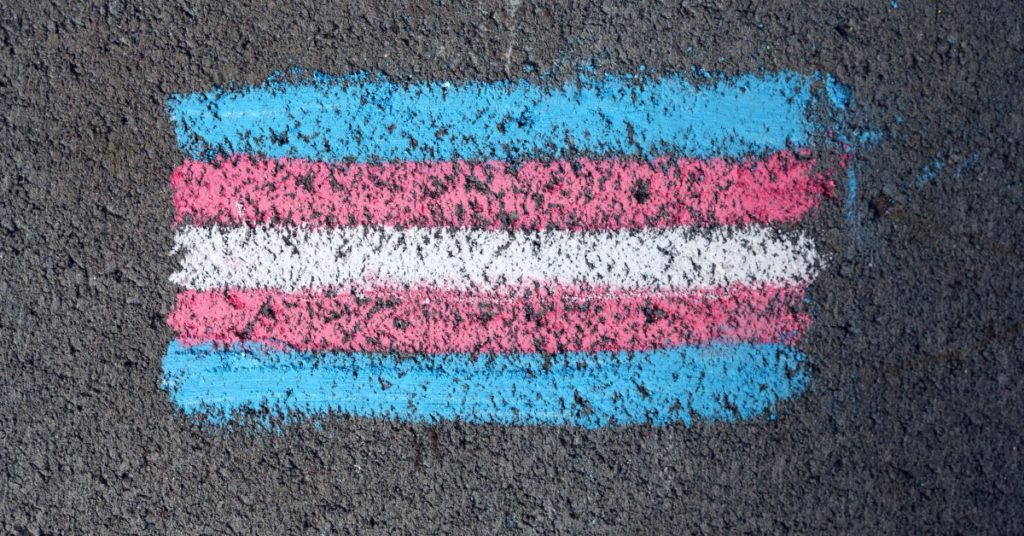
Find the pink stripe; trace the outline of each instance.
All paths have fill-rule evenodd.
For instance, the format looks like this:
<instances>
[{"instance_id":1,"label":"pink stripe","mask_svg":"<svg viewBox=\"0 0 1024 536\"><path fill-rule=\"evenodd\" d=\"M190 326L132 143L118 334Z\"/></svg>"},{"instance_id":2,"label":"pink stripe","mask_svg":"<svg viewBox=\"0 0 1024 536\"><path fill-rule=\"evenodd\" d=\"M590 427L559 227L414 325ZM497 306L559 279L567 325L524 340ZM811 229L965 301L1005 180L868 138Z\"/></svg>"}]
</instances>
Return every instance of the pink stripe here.
<instances>
[{"instance_id":1,"label":"pink stripe","mask_svg":"<svg viewBox=\"0 0 1024 536\"><path fill-rule=\"evenodd\" d=\"M529 287L484 294L431 288L400 290L378 287L305 291L290 293L269 290L181 291L167 321L186 345L210 341L229 343L252 341L290 346L301 350L380 351L432 353L635 350L725 340L763 343L796 340L812 323L803 306L804 287L735 287L724 289L674 293L640 293L599 289Z\"/></svg>"},{"instance_id":2,"label":"pink stripe","mask_svg":"<svg viewBox=\"0 0 1024 536\"><path fill-rule=\"evenodd\" d=\"M293 159L263 159L241 154L211 163L187 161L171 174L177 223L247 225L282 223L316 226L373 225L434 227L445 226L485 229L549 229L594 230L710 224L737 224L798 221L834 188L830 173L821 170L807 152L781 151L760 160L733 162L720 159L702 160L661 158L651 161L615 159L544 162L528 161L515 167L496 161L482 163L450 162L355 164L312 162Z\"/></svg>"}]
</instances>

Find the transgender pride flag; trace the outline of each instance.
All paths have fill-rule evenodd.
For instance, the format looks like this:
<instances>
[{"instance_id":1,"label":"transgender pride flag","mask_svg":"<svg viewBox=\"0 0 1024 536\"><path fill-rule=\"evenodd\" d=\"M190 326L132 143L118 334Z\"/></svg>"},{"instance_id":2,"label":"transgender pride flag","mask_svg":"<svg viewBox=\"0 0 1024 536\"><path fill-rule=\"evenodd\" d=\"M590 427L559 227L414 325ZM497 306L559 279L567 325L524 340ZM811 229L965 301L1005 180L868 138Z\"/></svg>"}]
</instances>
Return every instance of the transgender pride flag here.
<instances>
[{"instance_id":1,"label":"transgender pride flag","mask_svg":"<svg viewBox=\"0 0 1024 536\"><path fill-rule=\"evenodd\" d=\"M834 186L828 168L808 145L823 129L813 121L817 77L785 73L693 86L681 76L584 78L561 86L521 82L401 83L363 77L315 77L299 84L272 80L258 87L174 96L168 106L185 162L172 173L175 242L182 266L171 278L181 289L168 321L177 334L164 359L164 386L183 412L230 419L250 410L309 415L328 412L428 422L443 419L511 424L602 425L751 418L805 389L804 357L794 346L812 323L803 298L819 264L813 239L799 227Z\"/></svg>"}]
</instances>

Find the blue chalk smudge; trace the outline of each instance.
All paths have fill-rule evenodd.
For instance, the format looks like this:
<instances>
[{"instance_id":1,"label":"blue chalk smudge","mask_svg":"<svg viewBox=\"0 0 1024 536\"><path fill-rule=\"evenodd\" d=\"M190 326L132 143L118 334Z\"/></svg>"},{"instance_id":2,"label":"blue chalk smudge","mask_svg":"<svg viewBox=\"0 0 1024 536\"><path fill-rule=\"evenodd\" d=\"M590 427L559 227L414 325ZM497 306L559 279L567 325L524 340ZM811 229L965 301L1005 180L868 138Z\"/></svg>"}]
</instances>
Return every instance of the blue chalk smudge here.
<instances>
[{"instance_id":1,"label":"blue chalk smudge","mask_svg":"<svg viewBox=\"0 0 1024 536\"><path fill-rule=\"evenodd\" d=\"M857 208L858 186L858 181L856 173L852 164L847 169L847 193L844 205L844 209L846 216L847 224L854 238L858 238L859 228L859 220Z\"/></svg>"},{"instance_id":2,"label":"blue chalk smudge","mask_svg":"<svg viewBox=\"0 0 1024 536\"><path fill-rule=\"evenodd\" d=\"M857 205L858 195L858 178L852 161L846 168L847 180L847 189L844 210L847 227L854 242L859 242L861 237L860 217ZM844 117L853 100L851 87L837 81L833 75L829 74L824 77L824 84L833 108L834 123L837 127L845 124ZM882 138L881 133L873 130L859 131L849 131L837 130L833 134L844 150L852 153L854 149L880 142Z\"/></svg>"},{"instance_id":3,"label":"blue chalk smudge","mask_svg":"<svg viewBox=\"0 0 1024 536\"><path fill-rule=\"evenodd\" d=\"M846 110L850 103L852 94L851 89L847 86L838 82L835 77L830 74L825 76L825 85L828 96L834 107L840 110Z\"/></svg>"},{"instance_id":4,"label":"blue chalk smudge","mask_svg":"<svg viewBox=\"0 0 1024 536\"><path fill-rule=\"evenodd\" d=\"M919 186L929 183L940 175L945 167L945 161L941 158L936 158L921 168L916 181ZM963 175L977 164L981 157L980 151L974 151L954 170L953 176L959 180Z\"/></svg>"},{"instance_id":5,"label":"blue chalk smudge","mask_svg":"<svg viewBox=\"0 0 1024 536\"><path fill-rule=\"evenodd\" d=\"M922 185L927 183L937 177L945 166L944 162L940 159L936 159L923 167L918 175L917 180L918 185Z\"/></svg>"},{"instance_id":6,"label":"blue chalk smudge","mask_svg":"<svg viewBox=\"0 0 1024 536\"><path fill-rule=\"evenodd\" d=\"M473 423L569 425L593 428L617 424L651 423L658 426L678 421L690 425L695 418L722 422L751 418L773 410L776 404L803 391L809 383L802 366L805 356L791 347L773 344L719 344L635 352L568 353L546 358L536 353L474 357L464 354L425 356L415 360L375 354L345 353L313 354L287 350L276 350L250 343L223 348L209 344L188 348L173 340L164 359L164 384L175 404L188 415L204 415L223 425L247 410L267 409L286 418L298 415L314 416L330 412L373 418L390 418L422 423L451 418Z\"/></svg>"},{"instance_id":7,"label":"blue chalk smudge","mask_svg":"<svg viewBox=\"0 0 1024 536\"><path fill-rule=\"evenodd\" d=\"M866 130L858 134L857 138L860 147L868 145L872 145L878 143L882 140L882 135L880 132L872 130Z\"/></svg>"},{"instance_id":8,"label":"blue chalk smudge","mask_svg":"<svg viewBox=\"0 0 1024 536\"><path fill-rule=\"evenodd\" d=\"M955 177L958 179L962 177L964 173L968 171L975 166L980 159L981 155L980 151L975 151L959 166L955 172Z\"/></svg>"},{"instance_id":9,"label":"blue chalk smudge","mask_svg":"<svg viewBox=\"0 0 1024 536\"><path fill-rule=\"evenodd\" d=\"M738 157L806 145L812 133L821 130L809 120L813 76L784 72L760 76L748 75L697 86L676 73L660 77L580 74L576 82L559 85L532 84L522 80L507 82L421 82L405 84L380 79L370 80L366 74L339 77L317 74L303 83L288 83L275 78L258 87L229 91L220 90L171 96L167 104L181 149L196 159L209 159L219 154L254 153L266 156L355 161L486 159L510 159L541 156L562 157L577 153L649 156L668 154L697 157ZM829 77L829 94L833 102L844 107L850 95Z\"/></svg>"}]
</instances>

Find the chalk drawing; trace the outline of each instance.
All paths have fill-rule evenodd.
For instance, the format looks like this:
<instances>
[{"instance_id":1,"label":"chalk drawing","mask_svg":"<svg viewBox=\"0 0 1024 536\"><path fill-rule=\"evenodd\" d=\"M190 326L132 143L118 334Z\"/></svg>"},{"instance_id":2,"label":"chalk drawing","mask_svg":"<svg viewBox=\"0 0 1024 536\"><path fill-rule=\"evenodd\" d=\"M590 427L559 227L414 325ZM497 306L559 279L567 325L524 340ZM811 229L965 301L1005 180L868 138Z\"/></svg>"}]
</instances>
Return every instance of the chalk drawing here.
<instances>
[{"instance_id":1,"label":"chalk drawing","mask_svg":"<svg viewBox=\"0 0 1024 536\"><path fill-rule=\"evenodd\" d=\"M795 347L811 326L806 290L824 264L811 235L801 227L835 191L835 178L845 172L847 153L818 160L835 126L815 112L820 103L845 111L851 92L829 76L780 72L691 83L684 75L640 76L583 74L570 83L427 81L401 84L379 76L314 74L299 82L273 77L262 85L171 96L167 105L185 161L172 173L176 270L171 278L181 289L167 320L176 333L164 360L164 386L182 412L227 423L249 412L269 412L288 419L333 413L421 422L455 419L472 423L593 427L746 420L769 412L807 388L806 357ZM856 179L851 173L846 204L856 200Z\"/></svg>"}]
</instances>

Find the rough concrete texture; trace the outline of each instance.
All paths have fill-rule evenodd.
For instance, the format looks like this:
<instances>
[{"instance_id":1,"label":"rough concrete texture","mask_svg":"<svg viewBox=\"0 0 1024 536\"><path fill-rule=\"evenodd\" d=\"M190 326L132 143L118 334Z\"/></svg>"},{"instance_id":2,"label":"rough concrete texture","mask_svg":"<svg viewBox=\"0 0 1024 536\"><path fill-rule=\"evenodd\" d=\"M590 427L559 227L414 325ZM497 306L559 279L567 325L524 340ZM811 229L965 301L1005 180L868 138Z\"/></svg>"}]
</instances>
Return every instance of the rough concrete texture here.
<instances>
[{"instance_id":1,"label":"rough concrete texture","mask_svg":"<svg viewBox=\"0 0 1024 536\"><path fill-rule=\"evenodd\" d=\"M0 533L230 533L411 532L544 533L1015 533L1024 526L1024 467L1022 461L1024 315L1024 197L1021 99L1024 3L1009 1L710 2L484 2L474 6L445 2L261 2L258 7L111 2L72 6L40 1L7 3L0 14L0 258ZM817 323L799 346L813 359L809 392L781 406L776 420L592 430L445 423L430 426L341 418L269 431L227 430L197 424L179 415L160 386L161 358L172 335L164 320L174 298L169 174L181 161L165 109L167 95L228 83L256 83L275 70L295 66L335 73L382 72L396 79L495 80L547 72L569 77L584 62L608 72L708 71L734 74L763 69L821 70L850 85L856 100L848 120L881 133L881 142L859 151L852 164L859 180L850 215L841 190L815 231L832 262L811 289Z\"/></svg>"}]
</instances>

